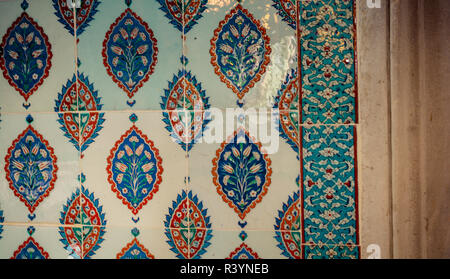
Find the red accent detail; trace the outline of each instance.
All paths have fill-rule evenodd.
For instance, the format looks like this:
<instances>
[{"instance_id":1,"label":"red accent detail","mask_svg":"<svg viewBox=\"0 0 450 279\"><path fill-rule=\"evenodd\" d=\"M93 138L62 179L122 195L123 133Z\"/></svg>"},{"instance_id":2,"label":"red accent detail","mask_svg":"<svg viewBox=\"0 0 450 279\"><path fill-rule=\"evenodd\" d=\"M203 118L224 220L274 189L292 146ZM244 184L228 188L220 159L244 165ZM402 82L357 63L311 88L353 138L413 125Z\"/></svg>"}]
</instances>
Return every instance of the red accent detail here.
<instances>
[{"instance_id":1,"label":"red accent detail","mask_svg":"<svg viewBox=\"0 0 450 279\"><path fill-rule=\"evenodd\" d=\"M30 237L21 244L14 253L12 257L9 259L16 259L16 258L22 249L27 246L30 242L32 242L40 252L45 259L49 259L49 254L36 242L33 237L30 236Z\"/></svg>"},{"instance_id":2,"label":"red accent detail","mask_svg":"<svg viewBox=\"0 0 450 279\"><path fill-rule=\"evenodd\" d=\"M298 210L297 215L299 214L300 200L295 200L291 206L286 210L285 217L281 220L279 230L280 228L281 239L284 243L286 248L293 258L297 259L301 259L301 248L297 242L295 242L292 233L300 230L301 224L296 224L298 218L291 218L291 220L287 219L286 216L290 216L294 217L293 211ZM295 247L292 251L290 247ZM287 238L284 236L286 235L290 236ZM297 255L294 253L297 252Z\"/></svg>"},{"instance_id":3,"label":"red accent detail","mask_svg":"<svg viewBox=\"0 0 450 279\"><path fill-rule=\"evenodd\" d=\"M200 94L195 86L183 75L177 82L174 86L167 99L165 107L168 111L169 115L169 120L171 124L172 128L176 127L176 125L181 125L185 128L180 131L177 134L184 143L188 143L194 138L202 131L203 115L204 105ZM180 120L179 115L180 111L177 105L181 101L183 101L183 98L187 98L192 105L193 106L200 103L202 104L201 109L194 109L196 110L191 112L194 113L194 117L188 127ZM184 94L175 94L178 96L174 96L172 93L180 91L177 89L181 89ZM188 100L184 99L183 108L188 109L186 104ZM201 120L196 120L198 115L201 117ZM185 92L191 92L190 96ZM193 96L197 96L194 101ZM173 133L177 132L173 128ZM176 116L175 121L173 116Z\"/></svg>"},{"instance_id":4,"label":"red accent detail","mask_svg":"<svg viewBox=\"0 0 450 279\"><path fill-rule=\"evenodd\" d=\"M293 10L297 8L292 6L292 4L290 9L289 9L286 4L286 2L289 2L290 4L290 0L281 0L279 1L283 9L286 13L287 14L288 14L291 19L295 21L296 19L291 17L293 16L291 15L292 11Z\"/></svg>"},{"instance_id":5,"label":"red accent detail","mask_svg":"<svg viewBox=\"0 0 450 279\"><path fill-rule=\"evenodd\" d=\"M74 10L70 8L67 8L70 6L66 5L62 6L61 2L65 4L66 0L59 0L59 5L58 3L59 11L60 13L66 22L67 23L71 26L74 31L74 33L76 33L76 26L80 26L84 23L89 16L91 12L92 8L94 2L92 0L91 5L86 5L86 1L82 1L81 6L81 8L77 8L85 11L84 16L83 16L81 12L75 15L77 24L75 25L73 21L74 17L74 13L73 15ZM66 11L70 11L70 17L66 17ZM79 20L80 16L83 19ZM77 42L78 44L78 39Z\"/></svg>"},{"instance_id":6,"label":"red accent detail","mask_svg":"<svg viewBox=\"0 0 450 279\"><path fill-rule=\"evenodd\" d=\"M6 178L9 183L10 190L13 190L15 196L19 198L25 205L32 214L39 204L43 201L45 197L47 197L54 188L54 184L57 178L57 173L58 169L57 164L57 158L54 154L54 149L49 145L48 141L43 138L41 134L36 131L30 124L13 142L9 148L6 155L5 160L5 167L4 167L6 174ZM38 200L32 205L29 204L27 200L23 198L21 194L17 191L12 180L10 179L11 174L9 170L10 163L8 158L11 158L14 148L20 140L28 131L29 129L34 133L45 146L49 152L49 155L52 159L53 170L52 173L52 179L49 183L49 187L46 190L44 194L40 196Z\"/></svg>"},{"instance_id":7,"label":"red accent detail","mask_svg":"<svg viewBox=\"0 0 450 279\"><path fill-rule=\"evenodd\" d=\"M95 98L92 94L89 89L81 80L77 79L76 83L72 84L66 91L66 94L62 96L62 100L58 110L62 112L71 111L70 107L78 102L77 98L81 98L85 105L87 111L97 111L97 103L95 102ZM92 128L89 132L85 130L80 131L80 127L78 123L74 120L74 115L82 116L83 112L79 115L78 113L71 114L63 114L63 119L67 132L71 134L72 138L77 141L80 147L95 133L99 118L99 113L93 112L89 113L89 117L88 122L85 127L90 125ZM72 91L79 92L83 89L86 93L82 96L78 93L74 96L70 96ZM73 131L69 128L73 125L77 127L76 131ZM65 106L70 109L67 110L63 109L64 105ZM96 120L90 120L94 116ZM90 98L86 98L87 94ZM88 133L87 136L83 134ZM67 102L67 97L69 99Z\"/></svg>"},{"instance_id":8,"label":"red accent detail","mask_svg":"<svg viewBox=\"0 0 450 279\"><path fill-rule=\"evenodd\" d=\"M45 70L38 83L35 84L27 93L18 87L17 86L8 74L3 56L0 56L0 67L3 71L3 75L8 82L15 90L19 92L21 96L25 99L26 103L31 96L42 84L49 74L49 71L52 65L51 60L53 55L51 51L51 45L47 36L44 32L43 28L36 23L26 12L23 12L13 23L8 29L2 40L1 47L4 48L7 42L7 39L12 31L16 26L22 19L24 17L31 22L34 27L38 30L44 40L47 50L47 57Z\"/></svg>"},{"instance_id":9,"label":"red accent detail","mask_svg":"<svg viewBox=\"0 0 450 279\"><path fill-rule=\"evenodd\" d=\"M170 13L176 20L179 23L184 27L194 18L197 13L200 6L200 1L191 1L187 7L184 7L184 14L182 14L183 7L181 7L177 5L179 1L171 0L165 0L168 9ZM191 7L194 6L195 8L192 13L189 13L189 9L186 8ZM175 5L176 7L179 11L176 15L173 8Z\"/></svg>"},{"instance_id":10,"label":"red accent detail","mask_svg":"<svg viewBox=\"0 0 450 279\"><path fill-rule=\"evenodd\" d=\"M170 232L174 241L173 241L176 246L181 254L183 254L184 258L189 259L193 258L202 248L205 240L207 230L205 221L201 211L198 208L187 196L185 199L180 202L177 208L175 208L173 213L171 223L169 224L170 228ZM195 236L191 243L197 241L199 244L196 248L186 242L182 235L183 233L179 225L175 225L175 221L180 224L188 217L189 223L193 223L196 229L190 229L190 233L195 230ZM202 236L197 235L199 230L203 232ZM196 219L194 216L196 212L198 216ZM183 231L186 232L188 228L184 228ZM182 210L188 208L188 206L190 210ZM187 249L183 252L183 247ZM189 217L187 215L188 212L190 212ZM190 252L192 248L194 251ZM179 212L179 218L177 216ZM191 224L188 226L192 226Z\"/></svg>"},{"instance_id":11,"label":"red accent detail","mask_svg":"<svg viewBox=\"0 0 450 279\"><path fill-rule=\"evenodd\" d=\"M103 42L102 57L103 55L103 63L106 69L108 74L113 80L127 95L131 99L135 94L143 85L146 81L147 82L151 74L153 74L155 66L157 62L157 53L158 55L157 41L154 36L153 31L149 28L148 24L144 21L134 12L128 7L115 21L110 27L109 31L106 34L105 39ZM153 42L153 48L152 63L149 67L148 71L144 77L136 86L131 92L123 85L121 81L118 80L112 72L108 63L107 49L106 45L115 26L124 18L127 13L131 13L135 19L139 21L141 25L143 25L148 33L149 33L150 37L149 39Z\"/></svg>"},{"instance_id":12,"label":"red accent detail","mask_svg":"<svg viewBox=\"0 0 450 279\"><path fill-rule=\"evenodd\" d=\"M294 100L298 93L298 77L289 82L280 98L278 107L280 116L280 120L284 117L290 120L288 122L280 121L281 124L288 137L299 146L299 135L295 126L292 122L290 115L291 111L290 106ZM286 95L286 92L291 92L291 96L289 99ZM289 127L295 128L289 132Z\"/></svg>"},{"instance_id":13,"label":"red accent detail","mask_svg":"<svg viewBox=\"0 0 450 279\"><path fill-rule=\"evenodd\" d=\"M80 243L78 239L75 235L75 232L72 227L65 227L64 232L66 236L67 242L71 245L77 246L81 249L74 249L80 258L84 258L95 246L97 242L100 238L100 235L102 223L99 213L93 202L82 193L79 196L78 195L67 210L67 214L64 220L64 225L78 225L75 221L78 217L79 219L82 214L81 210L83 210L86 216L90 219L90 223L92 226L92 230L90 234L85 237L84 236L83 243ZM96 211L94 215L90 214L92 210Z\"/></svg>"},{"instance_id":14,"label":"red accent detail","mask_svg":"<svg viewBox=\"0 0 450 279\"><path fill-rule=\"evenodd\" d=\"M256 252L255 252L249 247L244 243L243 242L240 246L230 253L229 257L225 259L231 259L236 255L243 249L244 249L250 253L255 259L260 259L260 258Z\"/></svg>"},{"instance_id":15,"label":"red accent detail","mask_svg":"<svg viewBox=\"0 0 450 279\"><path fill-rule=\"evenodd\" d=\"M212 160L213 168L211 172L213 177L213 182L216 187L217 193L222 197L223 201L227 203L239 216L243 220L246 216L257 204L261 202L262 198L267 194L268 187L271 183L271 178L272 170L270 167L271 161L267 154L263 153L262 144L256 141L254 137L250 136L249 132L242 128L237 129L233 135L229 136L227 140L222 143L220 147L216 152L216 157ZM257 199L256 199L248 206L244 212L239 211L232 201L227 198L226 194L222 191L217 172L218 168L218 162L220 155L223 151L227 143L232 142L231 140L235 137L240 130L243 130L252 142L258 146L266 162L266 166L267 172L265 178L265 183L261 192Z\"/></svg>"},{"instance_id":16,"label":"red accent detail","mask_svg":"<svg viewBox=\"0 0 450 279\"><path fill-rule=\"evenodd\" d=\"M151 254L148 249L145 248L137 239L138 238L135 238L129 243L117 254L116 259L119 259L124 256L125 253L135 244L144 252L149 259L155 259L154 255Z\"/></svg>"},{"instance_id":17,"label":"red accent detail","mask_svg":"<svg viewBox=\"0 0 450 279\"><path fill-rule=\"evenodd\" d=\"M108 174L108 180L111 186L111 190L116 193L116 195L122 202L125 205L131 210L135 216L143 206L147 204L148 201L152 199L154 194L159 190L159 184L161 183L162 179L161 175L163 171L162 163L162 159L159 155L159 150L155 147L153 142L138 128L133 124L133 126L123 134L121 138L116 142L114 147L110 150L110 155L107 159L107 166L106 170ZM112 161L117 150L120 144L130 135L133 130L142 138L143 138L147 145L149 145L154 154L157 161L157 167L159 171L157 173L157 178L153 186L153 189L147 196L139 205L137 208L132 207L130 203L122 196L120 192L117 188L115 181L113 180L112 165Z\"/></svg>"},{"instance_id":18,"label":"red accent detail","mask_svg":"<svg viewBox=\"0 0 450 279\"><path fill-rule=\"evenodd\" d=\"M226 15L225 19L220 22L218 28L214 32L214 37L210 40L211 46L210 52L211 56L211 64L213 65L215 73L219 76L221 81L225 83L237 96L240 100L244 98L245 94L259 81L266 70L266 66L270 63L270 53L271 55L270 38L266 34L265 28L260 24L259 20L257 20L244 8L239 4L234 8ZM217 40L220 32L225 24L235 15L239 9L255 24L262 35L263 40L264 38L266 52L264 56L264 60L260 67L260 70L247 85L242 91L239 91L225 76L220 70L220 68L216 61L217 61L217 57L215 53L216 47L215 43Z\"/></svg>"}]
</instances>

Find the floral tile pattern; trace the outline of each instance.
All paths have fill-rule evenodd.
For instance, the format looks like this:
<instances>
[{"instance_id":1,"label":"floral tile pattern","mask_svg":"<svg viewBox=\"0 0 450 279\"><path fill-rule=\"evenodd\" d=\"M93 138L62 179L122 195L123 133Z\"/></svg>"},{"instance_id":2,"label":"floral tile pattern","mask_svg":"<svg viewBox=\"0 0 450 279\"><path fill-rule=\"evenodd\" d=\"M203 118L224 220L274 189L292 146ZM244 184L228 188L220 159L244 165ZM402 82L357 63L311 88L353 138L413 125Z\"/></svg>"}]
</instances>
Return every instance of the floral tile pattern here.
<instances>
[{"instance_id":1,"label":"floral tile pattern","mask_svg":"<svg viewBox=\"0 0 450 279\"><path fill-rule=\"evenodd\" d=\"M58 240L59 236L57 227L51 226L31 226L9 225L4 225L4 238L0 239L1 243L0 256L1 259L70 259L74 258L64 248Z\"/></svg>"},{"instance_id":2,"label":"floral tile pattern","mask_svg":"<svg viewBox=\"0 0 450 279\"><path fill-rule=\"evenodd\" d=\"M158 1L134 0L110 0L106 2L101 0L97 7L98 11L80 36L77 46L79 66L94 85L102 98L104 110L159 110L161 97L167 87L167 82L184 66L179 62L183 52L182 47L182 33L169 23Z\"/></svg>"},{"instance_id":3,"label":"floral tile pattern","mask_svg":"<svg viewBox=\"0 0 450 279\"><path fill-rule=\"evenodd\" d=\"M357 122L356 46L355 1L326 0L328 1L299 1L301 14L299 14L301 30L300 38L301 54L301 63L302 85L301 89L302 101L302 123L309 124L349 124Z\"/></svg>"},{"instance_id":4,"label":"floral tile pattern","mask_svg":"<svg viewBox=\"0 0 450 279\"><path fill-rule=\"evenodd\" d=\"M356 157L355 142L356 132L353 126L320 126L318 127L303 127L302 132L303 151L302 155L303 161L302 177L303 183L303 203L302 207L304 243L324 245L358 245L358 229L357 185L355 163Z\"/></svg>"},{"instance_id":5,"label":"floral tile pattern","mask_svg":"<svg viewBox=\"0 0 450 279\"><path fill-rule=\"evenodd\" d=\"M0 171L2 179L0 185L1 189L0 202L5 215L10 222L31 222L56 223L59 218L57 212L71 192L81 187L78 180L79 170L79 152L64 137L60 132L57 123L60 114L54 113L44 114L38 113L34 114L4 113L2 117L2 123L14 123L14 125L2 125L0 132L0 144L3 166Z\"/></svg>"},{"instance_id":6,"label":"floral tile pattern","mask_svg":"<svg viewBox=\"0 0 450 279\"><path fill-rule=\"evenodd\" d=\"M277 9L273 6L274 2L270 0L257 1L253 0L235 1L208 1L206 7L197 23L190 31L185 33L184 54L191 62L189 67L196 75L199 80L208 81L203 87L211 98L211 105L221 109L240 106L247 107L262 107L269 108L274 105L274 98L288 72L297 65L296 31L282 20Z\"/></svg>"},{"instance_id":7,"label":"floral tile pattern","mask_svg":"<svg viewBox=\"0 0 450 279\"><path fill-rule=\"evenodd\" d=\"M85 0L70 6L66 0L21 0L0 2L0 9L7 11L0 19L0 109L0 159L0 258L44 259L48 258L93 259L322 259L360 258L357 155L358 115L355 0L205 0L187 1L165 0Z\"/></svg>"},{"instance_id":8,"label":"floral tile pattern","mask_svg":"<svg viewBox=\"0 0 450 279\"><path fill-rule=\"evenodd\" d=\"M102 131L81 159L81 169L86 179L86 184L99 200L103 207L103 211L109 216L108 225L118 226L122 225L131 226L138 225L151 228L164 228L165 216L168 208L180 193L186 189L187 165L186 153L165 129L165 124L162 120L163 116L159 110L151 112L132 113L120 112L106 112L104 116L105 120Z\"/></svg>"},{"instance_id":9,"label":"floral tile pattern","mask_svg":"<svg viewBox=\"0 0 450 279\"><path fill-rule=\"evenodd\" d=\"M1 48L0 67L2 74L0 78L1 101L4 111L11 112L35 112L52 111L50 101L57 92L64 77L72 76L75 72L75 57L76 49L74 37L67 32L61 24L54 24L57 20L51 1L41 0L31 1L3 1L0 5L0 9L9 11L2 16L0 23ZM70 13L70 8L65 10Z\"/></svg>"}]
</instances>

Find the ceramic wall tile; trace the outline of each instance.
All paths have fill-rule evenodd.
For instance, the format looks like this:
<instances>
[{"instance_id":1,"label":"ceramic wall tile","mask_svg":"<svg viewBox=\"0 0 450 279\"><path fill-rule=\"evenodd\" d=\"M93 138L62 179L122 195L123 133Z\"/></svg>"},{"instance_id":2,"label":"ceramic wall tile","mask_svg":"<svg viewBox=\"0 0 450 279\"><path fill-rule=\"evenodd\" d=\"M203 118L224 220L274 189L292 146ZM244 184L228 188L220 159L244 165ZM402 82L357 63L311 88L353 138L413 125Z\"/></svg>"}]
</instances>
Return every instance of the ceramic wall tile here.
<instances>
[{"instance_id":1,"label":"ceramic wall tile","mask_svg":"<svg viewBox=\"0 0 450 279\"><path fill-rule=\"evenodd\" d=\"M358 226L358 192L356 146L356 126L321 126L302 127L302 188L303 200L302 204L304 236L303 243L308 244L343 245L359 245Z\"/></svg>"},{"instance_id":2,"label":"ceramic wall tile","mask_svg":"<svg viewBox=\"0 0 450 279\"><path fill-rule=\"evenodd\" d=\"M55 258L224 258L231 257L300 259L313 258L359 258L358 183L356 137L358 128L357 65L354 1L236 0L171 1L165 0L102 0L80 1L80 7L69 7L64 0L1 1L0 9L9 11L0 18L0 34L3 38L0 61L4 75L0 76L0 156L4 158L0 173L0 257L9 258L30 235L35 254Z\"/></svg>"},{"instance_id":3,"label":"ceramic wall tile","mask_svg":"<svg viewBox=\"0 0 450 279\"><path fill-rule=\"evenodd\" d=\"M174 253L170 251L170 247L167 241L164 229L152 229L136 227L108 226L104 228L104 239L99 246L99 247L90 258L95 259L174 259L175 257Z\"/></svg>"},{"instance_id":4,"label":"ceramic wall tile","mask_svg":"<svg viewBox=\"0 0 450 279\"><path fill-rule=\"evenodd\" d=\"M230 111L216 111L211 117L211 121L205 132L203 142L197 143L189 153L189 186L192 191L198 194L211 216L212 227L217 230L257 230L262 229L269 230L273 229L278 212L288 200L289 196L299 192L300 163L297 151L285 140L280 136L276 128L279 124L279 115L268 112L257 112L239 115L234 118L228 118ZM261 122L253 127L255 118ZM223 123L217 124L222 119Z\"/></svg>"},{"instance_id":5,"label":"ceramic wall tile","mask_svg":"<svg viewBox=\"0 0 450 279\"><path fill-rule=\"evenodd\" d=\"M105 110L156 110L160 109L161 96L163 96L167 85L183 66L180 60L182 56L182 34L168 23L163 11L159 10L160 4L156 1L135 0L131 1L119 0L101 1L97 8L98 12L80 37L78 44L78 60L81 70L94 84L103 102Z\"/></svg>"},{"instance_id":6,"label":"ceramic wall tile","mask_svg":"<svg viewBox=\"0 0 450 279\"><path fill-rule=\"evenodd\" d=\"M110 225L122 225L132 226L136 223L145 227L158 228L164 228L165 215L169 206L185 188L185 179L187 175L187 164L186 153L182 147L171 137L171 133L165 128L166 124L163 120L163 112L149 112L130 113L120 112L108 112L104 114L103 128L96 139L84 153L81 162L81 168L86 180L84 185L96 194L102 204Z\"/></svg>"},{"instance_id":7,"label":"ceramic wall tile","mask_svg":"<svg viewBox=\"0 0 450 279\"><path fill-rule=\"evenodd\" d=\"M58 126L59 115L55 113L16 114L3 113L0 134L0 155L3 159L3 166L0 170L1 181L0 185L1 189L0 203L8 222L59 223L59 212L66 199L75 191L81 187L78 178L80 172L79 161L79 153L68 140Z\"/></svg>"},{"instance_id":8,"label":"ceramic wall tile","mask_svg":"<svg viewBox=\"0 0 450 279\"><path fill-rule=\"evenodd\" d=\"M245 104L246 107L273 107L276 94L291 69L296 69L297 46L296 41L296 31L280 14L283 9L277 9L281 1L258 0L232 1L207 1L203 9L198 9L197 15L201 15L190 29L185 29L184 55L190 60L188 67L197 77L202 82L213 107L224 108L238 107ZM289 11L295 12L295 7Z\"/></svg>"},{"instance_id":9,"label":"ceramic wall tile","mask_svg":"<svg viewBox=\"0 0 450 279\"><path fill-rule=\"evenodd\" d=\"M71 255L64 247L59 240L60 239L59 228L55 226L39 226L5 225L3 234L0 237L0 258L5 259L72 259Z\"/></svg>"},{"instance_id":10,"label":"ceramic wall tile","mask_svg":"<svg viewBox=\"0 0 450 279\"><path fill-rule=\"evenodd\" d=\"M209 259L286 259L286 257L282 255L282 251L277 247L278 243L275 237L276 233L273 231L249 231L243 234L238 231L226 231L214 230L210 233L214 236L211 239L211 245L206 248L206 252L202 258Z\"/></svg>"},{"instance_id":11,"label":"ceramic wall tile","mask_svg":"<svg viewBox=\"0 0 450 279\"><path fill-rule=\"evenodd\" d=\"M76 50L75 38L68 31L58 20L65 22L70 19L71 8L64 7L65 18L57 17L61 13L58 7L63 7L53 3L66 1L29 0L27 1L1 1L0 10L9 12L3 13L0 22L0 36L2 36L0 59L0 67L3 74L0 77L0 98L3 111L14 112L47 112L54 111L54 104L50 101L56 98L66 80L73 77L75 72Z\"/></svg>"},{"instance_id":12,"label":"ceramic wall tile","mask_svg":"<svg viewBox=\"0 0 450 279\"><path fill-rule=\"evenodd\" d=\"M299 1L299 22L301 31L300 36L300 59L302 80L301 85L302 123L309 124L344 124L357 123L358 118L357 101L357 79L356 36L355 1Z\"/></svg>"},{"instance_id":13,"label":"ceramic wall tile","mask_svg":"<svg viewBox=\"0 0 450 279\"><path fill-rule=\"evenodd\" d=\"M304 255L304 259L360 259L360 246L354 246L332 245L303 245Z\"/></svg>"}]
</instances>

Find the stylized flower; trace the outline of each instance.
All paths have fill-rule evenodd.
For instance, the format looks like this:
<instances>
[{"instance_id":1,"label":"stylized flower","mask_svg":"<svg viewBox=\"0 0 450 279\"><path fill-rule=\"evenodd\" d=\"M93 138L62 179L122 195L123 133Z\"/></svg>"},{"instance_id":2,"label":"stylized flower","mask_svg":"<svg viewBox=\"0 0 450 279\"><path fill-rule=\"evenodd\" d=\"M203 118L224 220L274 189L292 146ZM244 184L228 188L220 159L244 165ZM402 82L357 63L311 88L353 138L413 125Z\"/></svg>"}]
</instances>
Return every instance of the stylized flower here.
<instances>
[{"instance_id":1,"label":"stylized flower","mask_svg":"<svg viewBox=\"0 0 450 279\"><path fill-rule=\"evenodd\" d=\"M234 170L233 167L227 164L226 163L223 167L224 170L231 174L235 171Z\"/></svg>"},{"instance_id":2,"label":"stylized flower","mask_svg":"<svg viewBox=\"0 0 450 279\"><path fill-rule=\"evenodd\" d=\"M146 179L149 184L152 184L153 180L152 176L148 174L146 174Z\"/></svg>"},{"instance_id":3,"label":"stylized flower","mask_svg":"<svg viewBox=\"0 0 450 279\"><path fill-rule=\"evenodd\" d=\"M141 46L137 49L137 54L141 55L147 51L148 49L148 45L146 44Z\"/></svg>"},{"instance_id":4,"label":"stylized flower","mask_svg":"<svg viewBox=\"0 0 450 279\"><path fill-rule=\"evenodd\" d=\"M124 164L119 162L118 163L117 161L116 166L121 172L125 172L126 171L128 167Z\"/></svg>"},{"instance_id":5,"label":"stylized flower","mask_svg":"<svg viewBox=\"0 0 450 279\"><path fill-rule=\"evenodd\" d=\"M124 156L125 152L122 150L118 152L117 158L120 159Z\"/></svg>"},{"instance_id":6,"label":"stylized flower","mask_svg":"<svg viewBox=\"0 0 450 279\"><path fill-rule=\"evenodd\" d=\"M43 68L43 64L42 60L38 59L37 61L36 59L36 64L38 68L38 69L42 69Z\"/></svg>"},{"instance_id":7,"label":"stylized flower","mask_svg":"<svg viewBox=\"0 0 450 279\"><path fill-rule=\"evenodd\" d=\"M115 45L111 47L111 50L118 55L122 55L123 53L123 49L121 47L117 46L116 47Z\"/></svg>"},{"instance_id":8,"label":"stylized flower","mask_svg":"<svg viewBox=\"0 0 450 279\"><path fill-rule=\"evenodd\" d=\"M144 66L147 66L148 62L148 61L147 57L143 56L141 56L141 59Z\"/></svg>"},{"instance_id":9,"label":"stylized flower","mask_svg":"<svg viewBox=\"0 0 450 279\"><path fill-rule=\"evenodd\" d=\"M21 155L21 151L22 150L18 149L14 152L14 157L17 158Z\"/></svg>"},{"instance_id":10,"label":"stylized flower","mask_svg":"<svg viewBox=\"0 0 450 279\"><path fill-rule=\"evenodd\" d=\"M155 163L151 162L149 163L148 163L142 166L142 170L145 172L147 172L153 168L154 164Z\"/></svg>"},{"instance_id":11,"label":"stylized flower","mask_svg":"<svg viewBox=\"0 0 450 279\"><path fill-rule=\"evenodd\" d=\"M135 153L138 157L139 156L141 155L144 148L144 144L141 143L137 149L136 149Z\"/></svg>"},{"instance_id":12,"label":"stylized flower","mask_svg":"<svg viewBox=\"0 0 450 279\"><path fill-rule=\"evenodd\" d=\"M15 35L17 40L21 45L23 43L23 39L22 35L21 35L16 32Z\"/></svg>"},{"instance_id":13,"label":"stylized flower","mask_svg":"<svg viewBox=\"0 0 450 279\"><path fill-rule=\"evenodd\" d=\"M129 157L133 155L134 153L132 149L127 145L125 145L124 148L126 152Z\"/></svg>"},{"instance_id":14,"label":"stylized flower","mask_svg":"<svg viewBox=\"0 0 450 279\"><path fill-rule=\"evenodd\" d=\"M227 175L223 178L223 182L225 186L226 185L228 184L228 179L229 181L230 177L231 176Z\"/></svg>"},{"instance_id":15,"label":"stylized flower","mask_svg":"<svg viewBox=\"0 0 450 279\"><path fill-rule=\"evenodd\" d=\"M150 152L146 151L144 151L144 153L147 159L151 160L152 158L152 154Z\"/></svg>"},{"instance_id":16,"label":"stylized flower","mask_svg":"<svg viewBox=\"0 0 450 279\"><path fill-rule=\"evenodd\" d=\"M26 146L22 144L21 147L22 150L25 155L28 155L29 154L29 150Z\"/></svg>"},{"instance_id":17,"label":"stylized flower","mask_svg":"<svg viewBox=\"0 0 450 279\"><path fill-rule=\"evenodd\" d=\"M27 43L29 43L33 40L34 36L34 32L32 32L28 34L25 40L26 40Z\"/></svg>"},{"instance_id":18,"label":"stylized flower","mask_svg":"<svg viewBox=\"0 0 450 279\"><path fill-rule=\"evenodd\" d=\"M17 161L13 160L12 162L15 167L20 170L23 170L24 169L24 165L21 163Z\"/></svg>"},{"instance_id":19,"label":"stylized flower","mask_svg":"<svg viewBox=\"0 0 450 279\"><path fill-rule=\"evenodd\" d=\"M41 155L44 159L47 158L47 151L46 151L43 149L41 149L40 152Z\"/></svg>"},{"instance_id":20,"label":"stylized flower","mask_svg":"<svg viewBox=\"0 0 450 279\"><path fill-rule=\"evenodd\" d=\"M42 162L38 164L39 171L40 169L41 171L49 166L51 162L47 161L43 162Z\"/></svg>"},{"instance_id":21,"label":"stylized flower","mask_svg":"<svg viewBox=\"0 0 450 279\"><path fill-rule=\"evenodd\" d=\"M250 171L251 173L255 173L259 171L261 168L261 164L255 164L257 165L252 165L254 166L250 167Z\"/></svg>"},{"instance_id":22,"label":"stylized flower","mask_svg":"<svg viewBox=\"0 0 450 279\"><path fill-rule=\"evenodd\" d=\"M128 34L124 28L120 28L119 32L120 32L122 36L126 41L128 38Z\"/></svg>"},{"instance_id":23,"label":"stylized flower","mask_svg":"<svg viewBox=\"0 0 450 279\"><path fill-rule=\"evenodd\" d=\"M117 55L114 59L113 57L112 63L115 68L118 64L119 58Z\"/></svg>"},{"instance_id":24,"label":"stylized flower","mask_svg":"<svg viewBox=\"0 0 450 279\"><path fill-rule=\"evenodd\" d=\"M8 54L14 59L17 59L19 55L18 54L18 53L14 51L8 50Z\"/></svg>"},{"instance_id":25,"label":"stylized flower","mask_svg":"<svg viewBox=\"0 0 450 279\"><path fill-rule=\"evenodd\" d=\"M144 41L147 39L146 34L142 32L139 32L139 34L140 38Z\"/></svg>"},{"instance_id":26,"label":"stylized flower","mask_svg":"<svg viewBox=\"0 0 450 279\"><path fill-rule=\"evenodd\" d=\"M130 37L133 39L135 39L137 37L139 29L138 31L138 28L134 28L132 32L131 33Z\"/></svg>"},{"instance_id":27,"label":"stylized flower","mask_svg":"<svg viewBox=\"0 0 450 279\"><path fill-rule=\"evenodd\" d=\"M36 145L35 143L35 145L32 149L31 153L34 155L36 155L38 152L40 148L40 146L38 142Z\"/></svg>"},{"instance_id":28,"label":"stylized flower","mask_svg":"<svg viewBox=\"0 0 450 279\"><path fill-rule=\"evenodd\" d=\"M40 56L43 51L43 49L41 49L34 51L32 54L33 58L36 58Z\"/></svg>"},{"instance_id":29,"label":"stylized flower","mask_svg":"<svg viewBox=\"0 0 450 279\"><path fill-rule=\"evenodd\" d=\"M234 49L230 46L226 44L221 44L220 47L220 49L229 54L233 53L234 51Z\"/></svg>"},{"instance_id":30,"label":"stylized flower","mask_svg":"<svg viewBox=\"0 0 450 279\"><path fill-rule=\"evenodd\" d=\"M123 173L119 173L121 174L118 174L116 179L119 184L121 184L123 179L124 174Z\"/></svg>"}]
</instances>

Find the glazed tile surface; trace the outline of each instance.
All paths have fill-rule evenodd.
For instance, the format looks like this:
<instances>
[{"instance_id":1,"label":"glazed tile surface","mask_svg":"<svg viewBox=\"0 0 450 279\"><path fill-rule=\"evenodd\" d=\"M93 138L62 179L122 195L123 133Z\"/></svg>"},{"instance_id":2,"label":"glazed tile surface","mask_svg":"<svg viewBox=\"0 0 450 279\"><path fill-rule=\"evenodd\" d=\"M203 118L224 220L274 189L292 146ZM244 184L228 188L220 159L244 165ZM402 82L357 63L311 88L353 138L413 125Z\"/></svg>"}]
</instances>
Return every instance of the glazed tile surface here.
<instances>
[{"instance_id":1,"label":"glazed tile surface","mask_svg":"<svg viewBox=\"0 0 450 279\"><path fill-rule=\"evenodd\" d=\"M66 139L59 130L57 123L59 117L58 113L32 115L20 114L2 114L2 124L11 122L16 124L2 126L0 131L1 145L1 155L3 159L3 167L0 171L3 178L1 183L2 193L0 200L3 210L9 221L14 222L32 222L55 223L58 219L57 212L59 208L72 191L80 187L77 177L80 171L79 164L79 153Z\"/></svg>"},{"instance_id":2,"label":"glazed tile surface","mask_svg":"<svg viewBox=\"0 0 450 279\"><path fill-rule=\"evenodd\" d=\"M1 18L0 93L0 258L121 259L273 259L360 258L357 151L358 123L357 69L355 1L321 0L206 0L186 1L164 0L82 0L79 7L68 6L65 0L21 0L0 2Z\"/></svg>"},{"instance_id":3,"label":"glazed tile surface","mask_svg":"<svg viewBox=\"0 0 450 279\"><path fill-rule=\"evenodd\" d=\"M63 80L73 76L75 72L75 60L76 48L74 38L62 25L58 23L54 8L51 1L41 0L31 1L8 1L0 3L1 10L9 12L2 14L0 25L0 33L2 37L1 47L0 66L2 73L0 80L1 100L3 111L16 112L33 112L52 111L52 105L49 100L54 98L62 85Z\"/></svg>"},{"instance_id":4,"label":"glazed tile surface","mask_svg":"<svg viewBox=\"0 0 450 279\"><path fill-rule=\"evenodd\" d=\"M105 110L158 110L161 97L167 87L167 83L182 67L180 60L182 53L182 34L169 23L157 1L132 0L129 5L123 0L111 0L106 3L99 3L97 12L87 28L79 38L78 49L78 60L81 68L94 84L102 97Z\"/></svg>"},{"instance_id":5,"label":"glazed tile surface","mask_svg":"<svg viewBox=\"0 0 450 279\"><path fill-rule=\"evenodd\" d=\"M199 80L208 81L203 87L211 98L211 105L218 108L224 108L241 106L248 107L272 107L274 103L274 98L283 80L290 69L296 67L297 48L296 43L296 31L282 20L278 13L273 1L255 1L251 0L240 3L233 1L208 1L206 8L198 22L185 36L184 53L191 62L189 69L195 73Z\"/></svg>"}]
</instances>

